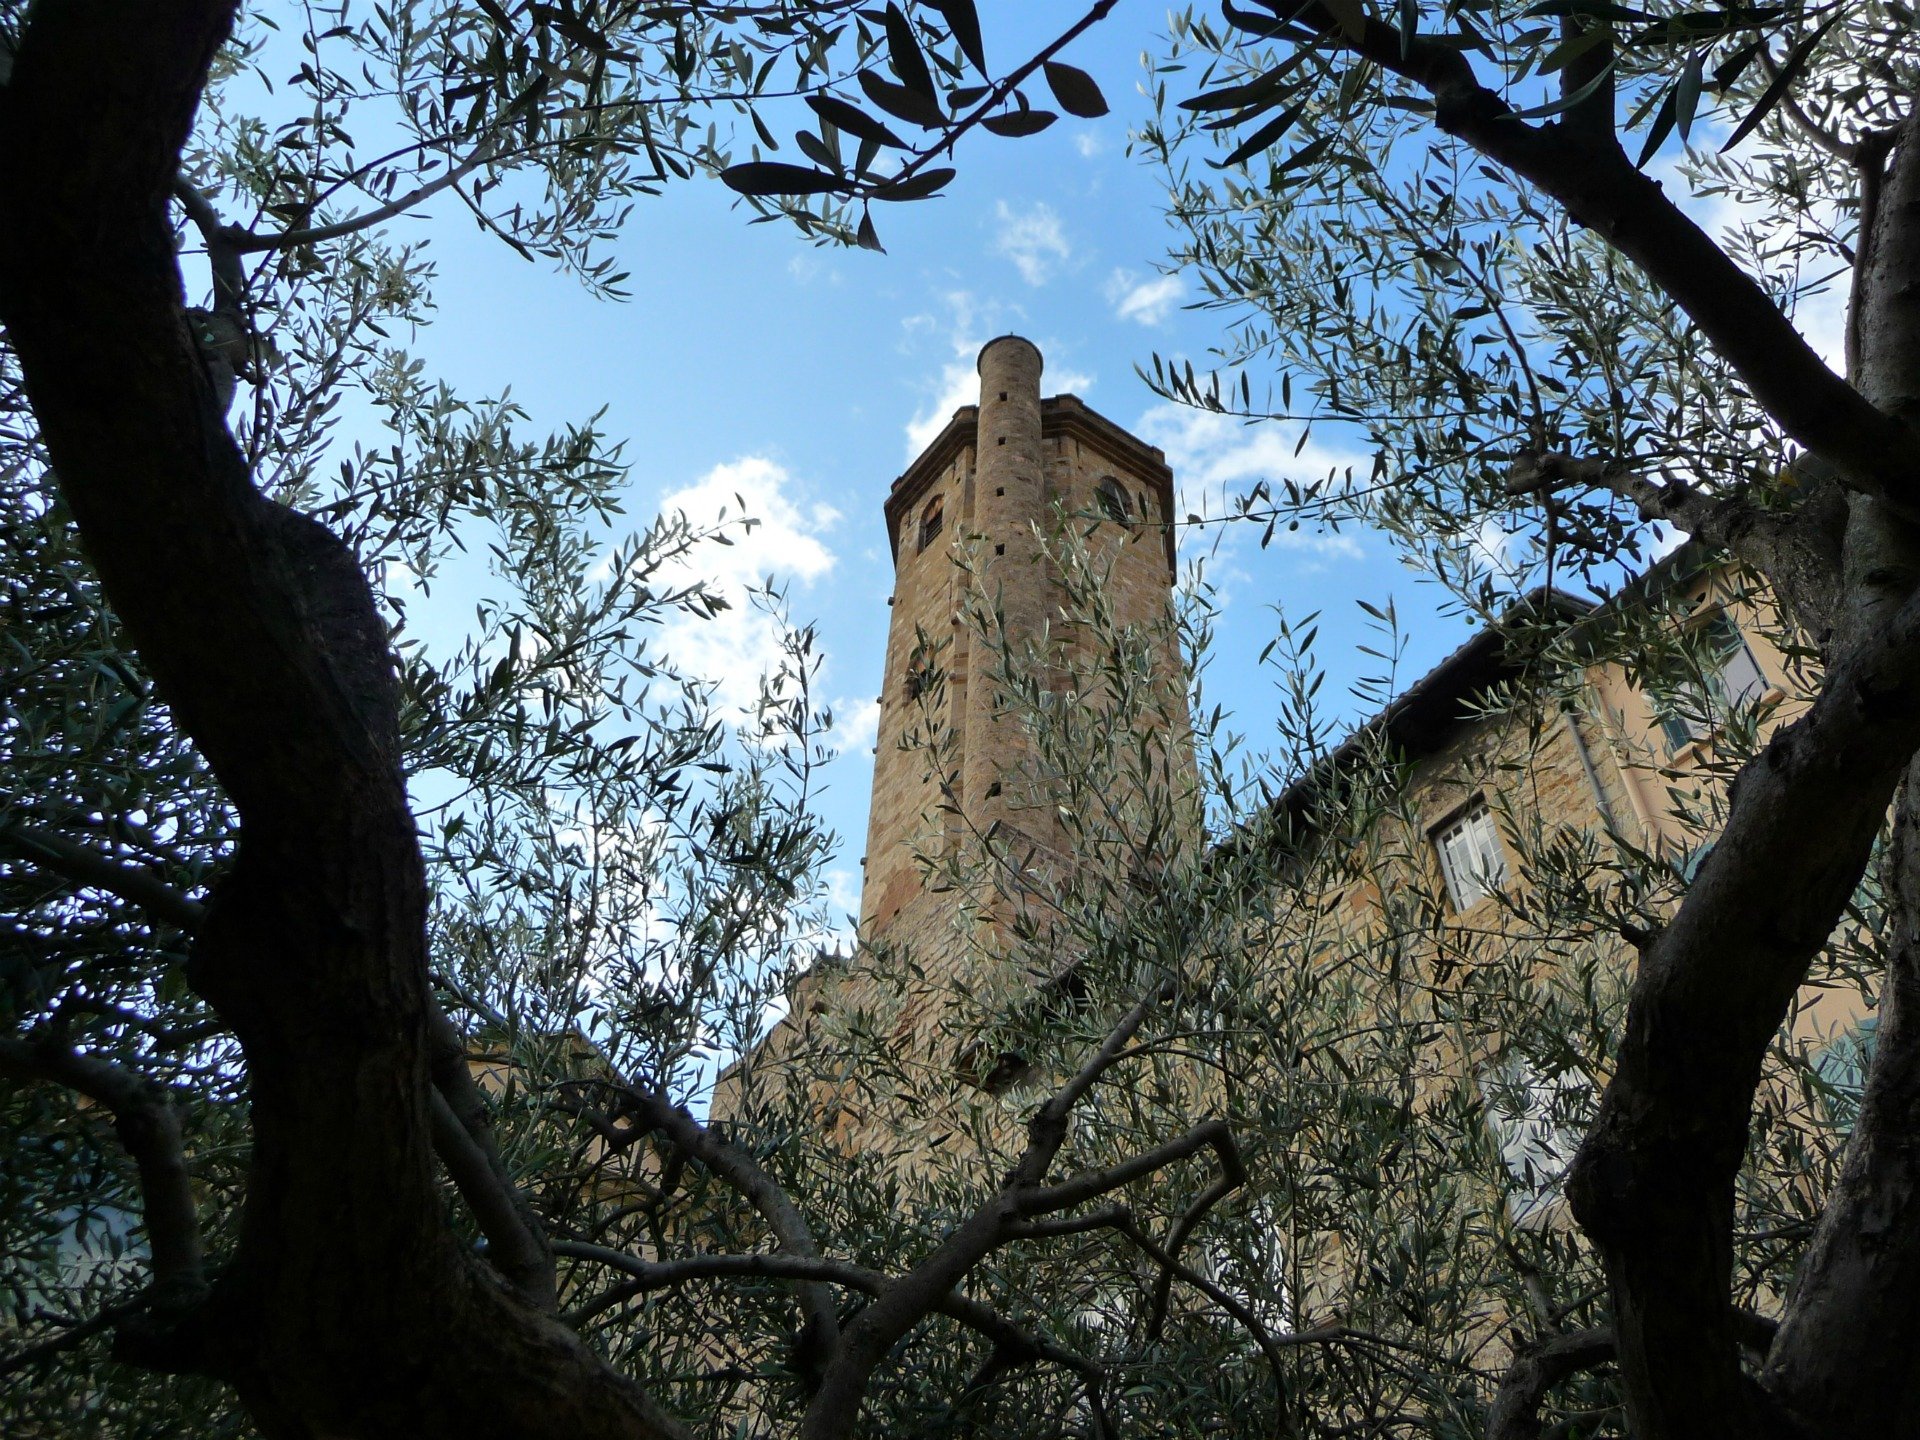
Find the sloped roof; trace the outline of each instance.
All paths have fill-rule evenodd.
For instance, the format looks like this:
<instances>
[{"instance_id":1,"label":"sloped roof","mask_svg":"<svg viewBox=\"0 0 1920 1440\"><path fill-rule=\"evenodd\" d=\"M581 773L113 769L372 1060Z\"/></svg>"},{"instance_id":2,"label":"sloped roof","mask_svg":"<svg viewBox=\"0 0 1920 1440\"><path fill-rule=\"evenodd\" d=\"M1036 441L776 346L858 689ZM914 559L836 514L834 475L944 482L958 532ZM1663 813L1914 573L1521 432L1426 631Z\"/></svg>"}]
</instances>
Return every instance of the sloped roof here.
<instances>
[{"instance_id":1,"label":"sloped roof","mask_svg":"<svg viewBox=\"0 0 1920 1440\"><path fill-rule=\"evenodd\" d=\"M1408 759L1418 759L1437 749L1456 725L1470 715L1473 701L1499 684L1523 676L1533 654L1514 645L1511 629L1522 621L1544 617L1561 619L1569 630L1606 607L1545 586L1535 588L1507 609L1500 623L1482 628L1338 745L1277 796L1268 809L1283 836L1295 832L1331 779L1358 762L1364 751L1382 747Z\"/></svg>"}]
</instances>

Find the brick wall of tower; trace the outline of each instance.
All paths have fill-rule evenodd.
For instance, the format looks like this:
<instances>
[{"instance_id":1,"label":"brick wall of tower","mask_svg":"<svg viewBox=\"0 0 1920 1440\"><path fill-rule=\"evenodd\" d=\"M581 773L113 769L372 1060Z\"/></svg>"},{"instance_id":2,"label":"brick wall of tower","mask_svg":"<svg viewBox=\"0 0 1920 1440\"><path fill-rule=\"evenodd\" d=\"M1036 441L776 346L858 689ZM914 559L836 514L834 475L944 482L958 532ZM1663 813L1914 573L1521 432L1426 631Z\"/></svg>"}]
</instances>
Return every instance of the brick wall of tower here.
<instances>
[{"instance_id":1,"label":"brick wall of tower","mask_svg":"<svg viewBox=\"0 0 1920 1440\"><path fill-rule=\"evenodd\" d=\"M911 1104L890 1102L839 1068L840 1038L851 1030L889 1035L926 1077L970 1075L965 1038L942 1023L958 992L1034 983L1028 971L979 974L991 961L997 927L962 933L981 918L926 865L997 824L1049 851L1046 863L1070 864L1051 803L1026 782L1029 743L1019 722L995 714L992 653L965 614L983 598L1001 615L1008 643L1046 655L1045 682L1058 692L1074 683L1066 666L1080 640L1062 620L1065 587L1045 543L1068 526L1107 571L1106 597L1119 626L1162 627L1169 611L1173 578L1173 483L1163 455L1068 395L1041 398L1041 354L1025 339L1004 336L981 351L981 403L963 407L895 482L884 507L894 567L856 954L816 965L791 986L787 1020L720 1079L712 1104L715 1116L740 1116L751 1071L777 1096L797 1082L838 1146L906 1157L911 1171L932 1152L918 1137L952 1125L980 1091L935 1083ZM1183 662L1170 638L1154 665L1178 711ZM1097 493L1104 480L1126 494L1124 519L1108 516ZM990 922L1006 908L991 892L981 898ZM1185 754L1183 732L1162 741Z\"/></svg>"},{"instance_id":2,"label":"brick wall of tower","mask_svg":"<svg viewBox=\"0 0 1920 1440\"><path fill-rule=\"evenodd\" d=\"M960 757L952 747L964 728L968 639L964 626L956 624L965 581L951 554L956 538L968 532L974 474L973 415L971 406L960 413L902 480L914 481L899 509L888 506L896 572L882 684L860 918L863 935L887 925L922 892L922 880L914 852L938 846L948 822L942 812L943 792L957 782ZM931 506L942 516L940 533L923 546L921 537Z\"/></svg>"},{"instance_id":3,"label":"brick wall of tower","mask_svg":"<svg viewBox=\"0 0 1920 1440\"><path fill-rule=\"evenodd\" d=\"M1174 576L1171 539L1172 479L1162 455L1070 396L1041 397L1042 358L1031 342L1010 335L989 343L980 354L980 403L962 410L895 484L886 507L897 571L882 692L861 912L862 939L912 947L915 957L937 969L948 952L958 907L952 896L926 887L920 855L937 854L969 833L1015 833L1063 863L1065 845L1049 804L1022 780L1029 759L1020 726L998 714L993 649L962 615L970 596L988 603L1014 650L1031 647L1051 686L1063 687L1075 637L1063 620L1064 591L1058 566L1046 556L1046 540L1070 525L1109 570L1108 598L1119 625L1159 626L1168 612ZM1097 489L1105 481L1126 497L1125 519L1110 518ZM944 687L915 696L915 676L931 665L944 675ZM943 522L934 543L921 545L930 507L938 505ZM1181 659L1170 647L1158 668L1177 685Z\"/></svg>"}]
</instances>

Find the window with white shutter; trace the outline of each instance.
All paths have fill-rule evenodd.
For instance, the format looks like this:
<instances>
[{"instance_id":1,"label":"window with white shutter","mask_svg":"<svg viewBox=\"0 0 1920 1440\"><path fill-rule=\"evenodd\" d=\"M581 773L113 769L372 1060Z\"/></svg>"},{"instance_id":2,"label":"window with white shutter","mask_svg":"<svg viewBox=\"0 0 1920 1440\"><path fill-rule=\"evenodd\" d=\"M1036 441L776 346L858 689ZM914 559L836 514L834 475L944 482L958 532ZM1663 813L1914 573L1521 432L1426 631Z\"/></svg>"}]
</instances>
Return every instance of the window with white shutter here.
<instances>
[{"instance_id":1,"label":"window with white shutter","mask_svg":"<svg viewBox=\"0 0 1920 1440\"><path fill-rule=\"evenodd\" d=\"M1433 833L1433 842L1454 909L1463 912L1505 883L1508 877L1505 857L1492 814L1483 800L1476 801Z\"/></svg>"},{"instance_id":2,"label":"window with white shutter","mask_svg":"<svg viewBox=\"0 0 1920 1440\"><path fill-rule=\"evenodd\" d=\"M1562 1184L1592 1115L1594 1086L1577 1070L1547 1075L1522 1057L1512 1056L1479 1076L1487 1124L1507 1175L1507 1206L1510 1219L1520 1228L1544 1228L1551 1224L1562 1195Z\"/></svg>"},{"instance_id":3,"label":"window with white shutter","mask_svg":"<svg viewBox=\"0 0 1920 1440\"><path fill-rule=\"evenodd\" d=\"M1735 708L1761 699L1770 687L1737 624L1723 612L1706 622L1699 630L1699 668L1696 674L1691 667L1655 687L1655 714L1670 754L1712 734Z\"/></svg>"}]
</instances>

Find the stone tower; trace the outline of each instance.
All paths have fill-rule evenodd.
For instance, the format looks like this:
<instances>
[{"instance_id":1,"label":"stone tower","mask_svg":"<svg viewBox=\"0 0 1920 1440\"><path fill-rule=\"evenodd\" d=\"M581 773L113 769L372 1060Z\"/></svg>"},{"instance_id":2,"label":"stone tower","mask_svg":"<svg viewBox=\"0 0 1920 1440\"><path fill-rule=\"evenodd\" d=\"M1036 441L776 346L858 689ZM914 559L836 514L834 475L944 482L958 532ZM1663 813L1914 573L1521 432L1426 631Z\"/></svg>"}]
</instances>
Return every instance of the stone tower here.
<instances>
[{"instance_id":1,"label":"stone tower","mask_svg":"<svg viewBox=\"0 0 1920 1440\"><path fill-rule=\"evenodd\" d=\"M916 854L966 831L1011 835L1040 853L1068 860L1048 806L1015 782L1023 761L1021 728L997 717L992 655L962 615L971 595L996 607L1007 643L1043 645L1056 657L1068 654L1074 641L1060 614L1065 595L1058 566L1043 553L1042 537L1069 523L1110 569L1106 593L1118 625L1156 626L1167 615L1174 577L1173 480L1163 455L1069 395L1041 398L1041 353L1025 338L1007 335L987 343L978 359L980 403L962 408L893 485L885 509L896 574L882 692L860 920L866 942L903 942L930 959L954 918L952 898L926 886ZM937 767L913 737L943 730L946 741ZM1155 667L1177 685L1180 658L1169 649ZM937 667L945 682L928 693L928 676ZM960 561L972 556L975 575Z\"/></svg>"},{"instance_id":2,"label":"stone tower","mask_svg":"<svg viewBox=\"0 0 1920 1440\"><path fill-rule=\"evenodd\" d=\"M986 869L990 890L964 902L926 862L993 830L1023 879L1074 866L1077 860L1023 722L997 714L1000 646L1038 650L1040 684L1096 724L1105 710L1097 685L1077 692L1074 668L1094 647L1065 614L1069 589L1051 544L1066 531L1104 579L1100 593L1117 633L1136 626L1148 685L1172 701L1173 723L1156 726L1151 749L1182 794L1193 769L1183 703L1181 658L1166 629L1174 577L1173 480L1163 455L1069 395L1041 398L1041 355L1029 340L1008 335L988 343L979 355L980 401L960 409L893 485L885 509L895 570L856 952L824 959L789 983L787 1016L761 1044L721 1075L711 1113L728 1119L799 1096L842 1149L888 1154L911 1172L932 1153L930 1134L952 1128L964 1103L939 1075L994 1092L1018 1077L1025 1062L1012 1052L988 1054L945 1012L956 997L995 979L972 967L1002 952L1003 921L1023 900L1001 869ZM886 1035L931 1089L882 1095L870 1067L848 1061L850 1036ZM998 616L999 646L984 639L966 612L984 606ZM1021 988L1042 977L1026 966L997 975ZM1111 795L1125 807L1125 781Z\"/></svg>"}]
</instances>

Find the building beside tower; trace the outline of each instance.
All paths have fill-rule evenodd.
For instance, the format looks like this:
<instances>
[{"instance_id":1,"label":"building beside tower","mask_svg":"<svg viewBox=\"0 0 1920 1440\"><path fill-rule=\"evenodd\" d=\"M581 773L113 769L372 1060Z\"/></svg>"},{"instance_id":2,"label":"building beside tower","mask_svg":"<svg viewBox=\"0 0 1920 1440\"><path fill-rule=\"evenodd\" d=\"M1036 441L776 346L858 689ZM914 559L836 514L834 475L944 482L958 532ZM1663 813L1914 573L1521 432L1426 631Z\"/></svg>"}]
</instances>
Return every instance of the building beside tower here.
<instances>
[{"instance_id":1,"label":"building beside tower","mask_svg":"<svg viewBox=\"0 0 1920 1440\"><path fill-rule=\"evenodd\" d=\"M994 674L1002 648L1027 657L1056 686L1063 685L1082 656L1060 562L1049 541L1068 529L1095 554L1115 626L1163 631L1174 584L1173 478L1162 454L1069 395L1041 397L1041 353L1024 338L1006 335L987 344L979 355L980 400L960 410L893 485L884 510L895 568L860 912L862 940L933 947L948 923L951 900L927 887L924 856L969 834L996 833L1048 864L1063 863L1069 843L1045 794L1039 794L1020 726L1005 724ZM1160 657L1168 680L1179 676L1178 656ZM970 622L969 610L983 605L987 614Z\"/></svg>"},{"instance_id":2,"label":"building beside tower","mask_svg":"<svg viewBox=\"0 0 1920 1440\"><path fill-rule=\"evenodd\" d=\"M744 1067L772 1066L799 1080L836 1145L881 1148L912 1163L919 1141L1020 1078L1021 1056L974 1048L949 1020L963 996L975 1014L1055 998L1074 957L1033 937L1060 879L1089 858L1031 722L1009 712L1010 658L1046 699L1077 710L1100 707L1097 648L1122 630L1148 639L1147 668L1183 715L1185 672L1169 615L1175 578L1174 479L1163 454L1069 395L1043 395L1041 354L1027 339L1004 335L979 353L980 400L960 410L892 485L884 510L894 568L856 954L823 960L792 985L788 1016ZM1287 825L1311 824L1315 797L1330 775L1392 755L1399 794L1362 847L1379 855L1367 868L1349 862L1335 890L1312 897L1314 943L1377 950L1383 934L1415 934L1408 962L1443 976L1499 961L1504 949L1539 946L1518 894L1530 849L1571 837L1669 862L1682 889L1710 839L1726 779L1716 735L1735 715L1769 725L1795 705L1802 686L1770 636L1766 602L1726 569L1687 551L1662 564L1622 604L1662 605L1698 643L1693 670L1664 680L1562 653L1558 695L1544 716L1501 699L1537 684L1540 637L1604 624L1607 608L1538 595L1524 646L1495 629L1476 635L1274 803ZM1570 1078L1531 1073L1465 1050L1435 1059L1435 1085L1462 1073L1485 1081L1489 1124L1511 1169L1513 1216L1541 1224L1569 1143L1543 1128L1544 1099ZM1795 1042L1858 1065L1858 994L1811 994L1795 1018ZM862 1070L853 1029L920 1069L913 1102L887 1101ZM1159 774L1174 791L1194 772L1183 723L1155 726ZM1102 577L1103 639L1090 636L1069 559ZM1262 936L1277 971L1295 963L1285 922ZM1148 786L1129 771L1101 798L1117 812ZM977 886L957 886L945 861L971 846ZM1630 974L1631 949L1615 935L1602 969ZM714 1099L724 1117L741 1096L739 1066ZM1015 949L1026 955L1020 974L995 973ZM1118 750L1137 740L1118 725L1106 742ZM1188 805L1182 827L1199 837L1198 805Z\"/></svg>"},{"instance_id":3,"label":"building beside tower","mask_svg":"<svg viewBox=\"0 0 1920 1440\"><path fill-rule=\"evenodd\" d=\"M1014 1182L1030 1136L1047 1132L1049 1097L1072 1097L1051 1186L1079 1197L964 1281L1083 1354L1156 1380L1126 1393L1167 1397L1194 1433L1268 1433L1274 1419L1251 1347L1219 1341L1233 1297L1268 1330L1295 1333L1301 1389L1321 1385L1328 1426L1478 1414L1539 1325L1600 1324L1593 1254L1574 1228L1561 1185L1606 1079L1641 941L1669 918L1709 856L1733 774L1810 691L1767 596L1724 560L1684 547L1603 604L1537 591L1272 790L1246 783L1235 823L1204 829L1173 600L1174 480L1163 455L1070 396L1044 396L1036 347L1005 336L980 353L980 390L894 483L884 508L894 573L857 944L794 977L784 1019L719 1081L711 1116L791 1172L824 1216L859 1216L840 1237L883 1231L920 1255ZM1765 1063L1739 1221L1760 1238L1799 1218L1832 1179L1874 1039L1871 924L1855 915L1828 942ZM1731 1298L1761 1316L1778 1312L1791 1267L1758 1239L1738 1252ZM1314 1345L1350 1333L1423 1357L1416 1370ZM697 1223L768 1244L754 1217L712 1213ZM1176 1283L1139 1235L1192 1262ZM1232 1151L1178 1146L1207 1128L1232 1137ZM1123 1208L1131 1246L1101 1217ZM1095 1054L1114 1064L1080 1089Z\"/></svg>"}]
</instances>

